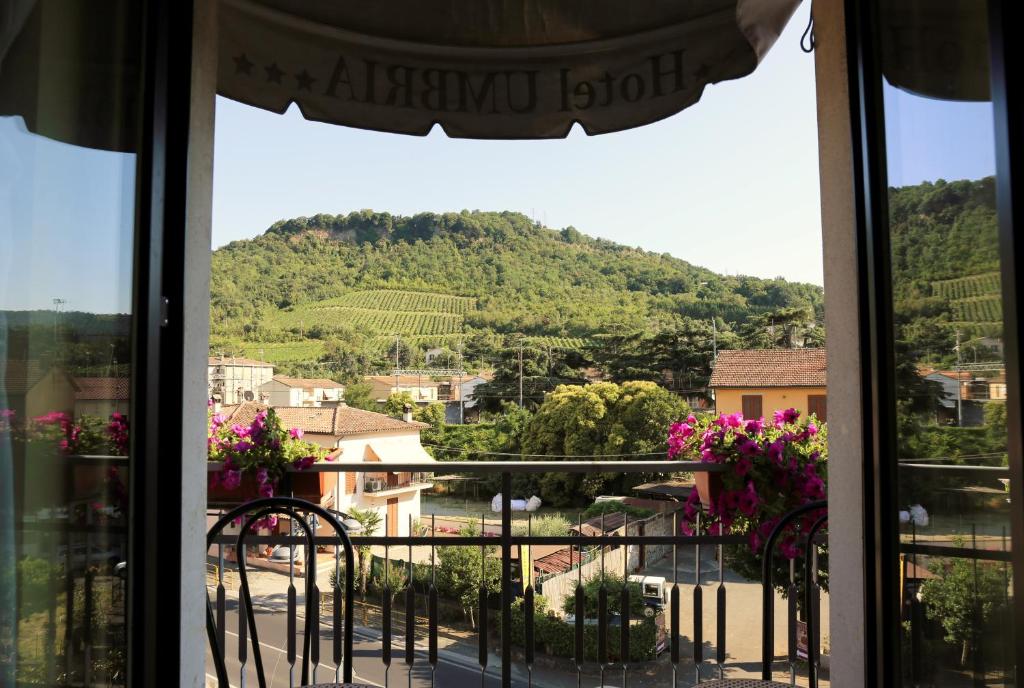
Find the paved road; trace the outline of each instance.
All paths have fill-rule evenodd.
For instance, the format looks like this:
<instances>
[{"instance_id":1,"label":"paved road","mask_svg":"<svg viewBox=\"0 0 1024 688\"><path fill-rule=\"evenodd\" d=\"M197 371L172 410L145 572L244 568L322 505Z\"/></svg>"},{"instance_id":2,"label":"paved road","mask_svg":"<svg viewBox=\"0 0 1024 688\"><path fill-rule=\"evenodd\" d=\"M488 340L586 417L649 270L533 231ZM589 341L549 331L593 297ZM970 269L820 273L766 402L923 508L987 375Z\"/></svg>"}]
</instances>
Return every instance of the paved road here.
<instances>
[{"instance_id":1,"label":"paved road","mask_svg":"<svg viewBox=\"0 0 1024 688\"><path fill-rule=\"evenodd\" d=\"M357 632L354 642L354 681L376 686L407 686L415 688L427 688L431 686L431 670L425 651L417 652L416 661L411 671L404 663L404 646L399 642L393 643L392 665L386 676L381 657L381 643ZM273 688L287 688L289 684L289 666L286 653L287 626L284 614L261 614L257 619L264 668L268 683ZM435 678L437 686L457 686L461 688L480 686L487 688L500 686L497 663L491 666L482 684L479 667L468 660L468 666L439 656ZM334 681L334 666L329 661L332 656L332 629L323 623L320 632L321 644L320 655L322 664L315 677L318 682ZM232 686L242 686L238 656L237 624L226 631L226 651L228 672ZM247 644L249 659L246 667L245 686L259 686L252 661L251 641ZM207 681L209 685L217 685L212 660L207 656ZM300 620L300 632L296 640L300 662L302 637ZM301 671L297 664L294 673L296 686L301 680ZM234 620L232 613L228 620Z\"/></svg>"}]
</instances>

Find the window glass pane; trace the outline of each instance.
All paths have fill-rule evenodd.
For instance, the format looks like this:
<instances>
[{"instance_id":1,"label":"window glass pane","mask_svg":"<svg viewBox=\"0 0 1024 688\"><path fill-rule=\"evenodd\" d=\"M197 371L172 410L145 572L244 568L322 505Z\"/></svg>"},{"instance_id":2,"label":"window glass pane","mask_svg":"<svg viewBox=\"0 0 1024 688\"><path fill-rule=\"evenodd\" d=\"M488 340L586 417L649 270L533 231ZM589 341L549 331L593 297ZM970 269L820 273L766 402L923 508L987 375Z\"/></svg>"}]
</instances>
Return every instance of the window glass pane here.
<instances>
[{"instance_id":1,"label":"window glass pane","mask_svg":"<svg viewBox=\"0 0 1024 688\"><path fill-rule=\"evenodd\" d=\"M129 458L127 454L131 351L130 339L136 155L130 151L135 137L139 20L135 3L0 2L0 685L124 685L126 597L122 563L126 561Z\"/></svg>"},{"instance_id":2,"label":"window glass pane","mask_svg":"<svg viewBox=\"0 0 1024 688\"><path fill-rule=\"evenodd\" d=\"M958 686L974 680L1002 686L1013 674L1010 658L1009 566L1003 555L1010 548L1005 395L1002 307L996 213L993 114L989 98L988 39L985 3L917 2L882 2L884 97L895 348L899 519L900 523L904 682L908 685Z\"/></svg>"}]
</instances>

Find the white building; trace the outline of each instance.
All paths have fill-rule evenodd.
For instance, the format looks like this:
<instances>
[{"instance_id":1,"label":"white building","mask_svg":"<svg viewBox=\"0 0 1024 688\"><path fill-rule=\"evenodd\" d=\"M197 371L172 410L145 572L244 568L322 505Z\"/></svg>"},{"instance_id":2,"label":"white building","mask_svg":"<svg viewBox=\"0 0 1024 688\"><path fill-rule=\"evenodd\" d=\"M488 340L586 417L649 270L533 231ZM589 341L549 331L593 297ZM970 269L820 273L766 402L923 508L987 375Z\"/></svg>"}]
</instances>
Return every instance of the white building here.
<instances>
[{"instance_id":1,"label":"white building","mask_svg":"<svg viewBox=\"0 0 1024 688\"><path fill-rule=\"evenodd\" d=\"M345 386L332 380L324 378L294 378L278 375L259 387L259 400L273 407L313 407L340 403L344 397Z\"/></svg>"},{"instance_id":2,"label":"white building","mask_svg":"<svg viewBox=\"0 0 1024 688\"><path fill-rule=\"evenodd\" d=\"M131 380L127 377L79 377L74 379L75 392L74 411L75 417L90 416L108 419L112 413L117 412L128 415L130 405L130 384Z\"/></svg>"},{"instance_id":3,"label":"white building","mask_svg":"<svg viewBox=\"0 0 1024 688\"><path fill-rule=\"evenodd\" d=\"M221 356L208 358L208 397L224 404L240 404L246 401L258 401L259 388L273 378L273 366L269 363L246 358Z\"/></svg>"},{"instance_id":4,"label":"white building","mask_svg":"<svg viewBox=\"0 0 1024 688\"><path fill-rule=\"evenodd\" d=\"M436 462L420 445L420 431L429 425L410 419L400 420L385 415L353 408L342 403L336 406L308 407L274 407L285 428L303 429L304 439L334 451L334 459L347 462L360 461L367 463L367 470L355 472L326 472L321 474L321 505L347 513L352 507L377 510L385 523L376 534L404 536L409 534L410 523L420 518L420 492L432 487L429 478ZM255 403L245 403L241 405L221 408L229 423L250 424L258 411L268 406ZM423 470L415 472L387 471L387 463L423 463Z\"/></svg>"}]
</instances>

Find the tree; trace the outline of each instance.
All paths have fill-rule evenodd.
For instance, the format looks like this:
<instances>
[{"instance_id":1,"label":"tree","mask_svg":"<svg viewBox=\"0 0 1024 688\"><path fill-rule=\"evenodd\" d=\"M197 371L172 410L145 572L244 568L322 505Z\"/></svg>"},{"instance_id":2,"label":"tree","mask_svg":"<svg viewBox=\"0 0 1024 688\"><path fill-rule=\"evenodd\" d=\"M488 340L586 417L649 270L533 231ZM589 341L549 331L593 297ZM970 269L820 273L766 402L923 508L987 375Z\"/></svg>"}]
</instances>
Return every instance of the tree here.
<instances>
[{"instance_id":1,"label":"tree","mask_svg":"<svg viewBox=\"0 0 1024 688\"><path fill-rule=\"evenodd\" d=\"M1007 581L1001 568L990 563L961 558L949 560L936 560L928 568L937 577L926 581L921 585L921 599L925 605L927 618L940 622L946 633L945 639L948 643L961 643L961 665L966 665L971 652L977 649L976 644L981 638L983 626L994 617L1002 613L1006 601Z\"/></svg>"},{"instance_id":2,"label":"tree","mask_svg":"<svg viewBox=\"0 0 1024 688\"><path fill-rule=\"evenodd\" d=\"M522 379L522 396L524 408L534 409L543 402L545 394L561 384L582 384L584 380L579 370L585 362L577 352L516 342L505 347L500 353L495 365L493 381L478 386L474 392L474 397L479 400L483 410L492 412L500 410L504 402L518 403L520 396L520 379ZM520 356L523 364L520 369Z\"/></svg>"},{"instance_id":3,"label":"tree","mask_svg":"<svg viewBox=\"0 0 1024 688\"><path fill-rule=\"evenodd\" d=\"M360 534L366 536L373 536L384 520L378 511L371 509L360 509L354 506L349 511L349 516L359 522L362 527ZM356 549L360 580L360 589L365 596L371 548L369 545L358 545Z\"/></svg>"},{"instance_id":4,"label":"tree","mask_svg":"<svg viewBox=\"0 0 1024 688\"><path fill-rule=\"evenodd\" d=\"M494 590L500 587L500 561L492 555L496 551L495 547L480 548L473 546L446 545L437 548L436 584L439 593L459 601L472 626L476 627L474 610L479 602L480 589ZM476 534L475 526L469 525L460 530L460 535L471 537Z\"/></svg>"},{"instance_id":5,"label":"tree","mask_svg":"<svg viewBox=\"0 0 1024 688\"><path fill-rule=\"evenodd\" d=\"M584 385L561 385L549 394L532 419L524 439L523 449L527 455L580 456L625 455L646 458L663 453L667 448L667 427L689 413L688 406L678 397L652 382L634 381L621 384L606 382ZM540 478L540 493L545 502L555 506L566 506L582 504L601 494L621 494L635 484L648 480L650 476L641 474L603 473L593 474L547 473Z\"/></svg>"},{"instance_id":6,"label":"tree","mask_svg":"<svg viewBox=\"0 0 1024 688\"><path fill-rule=\"evenodd\" d=\"M351 383L346 385L344 394L344 398L347 405L356 408L366 410L377 410L377 405L376 401L372 396L372 385L366 382L360 381Z\"/></svg>"},{"instance_id":7,"label":"tree","mask_svg":"<svg viewBox=\"0 0 1024 688\"><path fill-rule=\"evenodd\" d=\"M401 392L394 392L389 395L383 407L382 411L387 415L397 418L403 418L407 406L411 407L415 406L411 393L407 391Z\"/></svg>"},{"instance_id":8,"label":"tree","mask_svg":"<svg viewBox=\"0 0 1024 688\"><path fill-rule=\"evenodd\" d=\"M626 583L621 575L607 571L603 576L599 573L583 581L585 618L597 618L599 609L599 597L601 586L605 587L607 594L607 610L609 614L617 614L621 612L621 591L624 585L628 585L630 596L629 612L632 619L642 619L645 605L640 584L633 582ZM575 614L575 595L568 595L563 602L563 612L567 614Z\"/></svg>"}]
</instances>

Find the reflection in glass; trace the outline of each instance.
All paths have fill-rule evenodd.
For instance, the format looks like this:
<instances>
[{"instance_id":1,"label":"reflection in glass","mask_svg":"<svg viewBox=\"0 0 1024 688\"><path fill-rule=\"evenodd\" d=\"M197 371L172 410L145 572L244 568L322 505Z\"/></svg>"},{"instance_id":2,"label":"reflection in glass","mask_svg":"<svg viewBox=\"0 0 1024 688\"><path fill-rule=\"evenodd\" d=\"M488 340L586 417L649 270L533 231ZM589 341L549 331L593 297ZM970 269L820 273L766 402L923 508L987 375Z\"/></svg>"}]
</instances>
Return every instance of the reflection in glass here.
<instances>
[{"instance_id":1,"label":"reflection in glass","mask_svg":"<svg viewBox=\"0 0 1024 688\"><path fill-rule=\"evenodd\" d=\"M133 95L138 74L138 18L133 9L113 3L98 8L84 3L0 3L0 91L0 530L0 685L123 685L126 680L126 601L128 438L131 367L130 324L136 157L130 150L137 126Z\"/></svg>"},{"instance_id":2,"label":"reflection in glass","mask_svg":"<svg viewBox=\"0 0 1024 688\"><path fill-rule=\"evenodd\" d=\"M1010 548L1007 478L1006 395L994 170L993 115L988 93L987 31L985 3L919 3L882 1L884 98L896 372L897 447L904 683L908 685L1004 685L1012 681L1009 567L1004 555Z\"/></svg>"}]
</instances>

